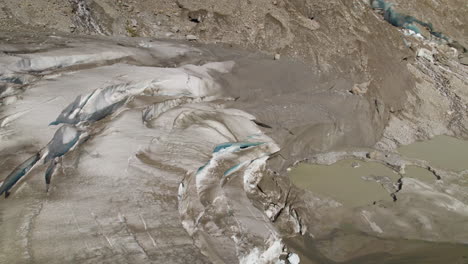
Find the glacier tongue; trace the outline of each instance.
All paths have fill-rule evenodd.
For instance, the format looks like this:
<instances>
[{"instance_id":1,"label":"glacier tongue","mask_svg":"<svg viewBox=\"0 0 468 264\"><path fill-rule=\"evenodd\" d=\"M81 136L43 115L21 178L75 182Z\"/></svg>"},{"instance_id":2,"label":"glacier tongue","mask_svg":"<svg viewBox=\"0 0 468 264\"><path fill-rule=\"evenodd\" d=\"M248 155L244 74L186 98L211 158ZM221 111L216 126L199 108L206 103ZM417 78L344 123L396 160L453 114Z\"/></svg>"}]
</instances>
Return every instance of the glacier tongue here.
<instances>
[{"instance_id":1,"label":"glacier tongue","mask_svg":"<svg viewBox=\"0 0 468 264\"><path fill-rule=\"evenodd\" d=\"M66 48L19 55L13 59L1 60L2 82L13 88L20 87L21 97L2 107L2 123L0 136L5 139L0 146L10 149L21 144L31 144L31 153L36 153L11 172L0 188L1 192L14 191L14 199L0 204L2 213L16 215L16 208L8 205L10 201L28 204L27 212L32 215L7 224L20 230L19 224L27 226L10 239L24 241L22 246L8 248L8 252L23 256L25 262L41 259L60 248L57 259L72 259L82 262L90 259L118 261L131 258L133 263L145 263L151 254L153 260L167 256L157 248L167 247L188 255L186 259L177 254L162 262L181 263L197 260L193 263L218 262L235 262L256 259L265 263L279 260L279 255L288 253L278 233L262 209L255 207L249 198L262 176L268 156L280 150L275 143L254 124L255 117L240 110L225 108L222 90L212 73L228 73L234 67L234 62L211 62L200 65L187 64L176 68L127 65L122 62L128 57L144 63L147 54L159 54L165 60L186 56L197 56L197 49L187 46L155 42L137 47L123 47L89 41L82 47L72 43ZM50 125L60 125L59 129L48 125L52 115L59 116ZM45 196L41 174L45 176L48 194ZM2 96L12 96L12 90L0 90ZM59 237L66 237L71 243L57 243ZM59 226L56 230L47 226L50 221ZM41 247L37 254L32 254L30 249ZM0 252L0 257L9 260L9 256ZM37 228L31 231L33 220ZM156 202L147 196L158 197ZM104 239L96 240L96 233ZM71 220L74 227L68 228ZM52 175L58 176L51 182Z\"/></svg>"}]
</instances>

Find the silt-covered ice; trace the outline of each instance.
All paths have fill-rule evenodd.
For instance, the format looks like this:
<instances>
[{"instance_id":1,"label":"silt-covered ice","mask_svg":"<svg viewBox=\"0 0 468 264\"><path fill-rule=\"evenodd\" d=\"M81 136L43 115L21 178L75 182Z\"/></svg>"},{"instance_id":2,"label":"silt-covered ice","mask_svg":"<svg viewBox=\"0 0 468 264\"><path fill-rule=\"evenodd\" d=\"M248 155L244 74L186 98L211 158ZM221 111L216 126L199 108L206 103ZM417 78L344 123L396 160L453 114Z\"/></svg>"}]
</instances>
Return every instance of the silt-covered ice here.
<instances>
[{"instance_id":1,"label":"silt-covered ice","mask_svg":"<svg viewBox=\"0 0 468 264\"><path fill-rule=\"evenodd\" d=\"M59 249L54 258L76 262L131 259L133 263L146 263L147 258L160 259L166 254L157 248L166 247L183 252L194 263L223 260L228 262L237 261L250 254L251 247L264 258L273 261L286 251L278 233L261 210L255 207L248 197L244 182L253 183L252 175L259 177L269 156L279 150L278 146L256 126L253 116L240 110L224 108L221 85L213 78L213 73L227 73L234 67L234 62L210 62L200 65L187 64L174 68L129 65L124 63L128 57L146 64L146 54L158 54L162 61L185 56L199 56L199 51L187 46L158 42L132 47L125 47L89 41L81 46L72 42L69 47L19 55L10 60L1 60L2 81L8 83L8 87L0 91L2 96L12 102L2 107L1 147L14 150L19 144L30 144L33 155L25 159L21 153L14 161L21 165L13 169L0 188L3 193L11 190L14 200L30 205L32 217L25 218L23 226L37 226L34 230L26 228L10 238L25 242L20 246L1 245L8 254L0 253L0 258L12 260L14 255L22 255L22 261L40 261ZM175 256L164 259L164 263L187 263L188 259ZM2 202L1 206L5 215L15 215L16 208ZM146 197L148 193L165 198L156 203ZM15 219L6 224L19 230ZM71 243L57 243L60 237L66 238ZM20 100L9 100L17 94L22 94ZM53 223L59 227L52 230L47 223ZM45 197L44 178L49 191ZM44 77L28 77L40 73ZM37 248L42 249L35 254L30 253ZM96 241L95 234L103 238Z\"/></svg>"}]
</instances>

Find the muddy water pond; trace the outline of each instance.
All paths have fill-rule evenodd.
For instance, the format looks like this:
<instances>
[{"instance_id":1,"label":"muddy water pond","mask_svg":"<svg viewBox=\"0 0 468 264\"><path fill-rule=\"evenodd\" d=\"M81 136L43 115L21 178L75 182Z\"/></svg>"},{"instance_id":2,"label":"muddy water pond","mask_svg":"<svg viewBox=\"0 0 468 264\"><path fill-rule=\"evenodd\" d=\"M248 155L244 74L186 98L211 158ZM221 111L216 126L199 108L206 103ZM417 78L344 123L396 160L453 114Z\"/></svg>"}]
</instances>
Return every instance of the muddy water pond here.
<instances>
[{"instance_id":1,"label":"muddy water pond","mask_svg":"<svg viewBox=\"0 0 468 264\"><path fill-rule=\"evenodd\" d=\"M438 243L421 241L404 239L383 239L359 233L337 231L334 237L320 240L316 240L307 235L284 239L285 242L292 251L299 255L301 264L404 264L439 264L443 263L452 264L468 264L468 245L445 243ZM348 245L349 248L358 247L361 249L356 252L349 252L343 255L344 250L330 245L339 244L344 245ZM339 260L335 259L339 255L347 260Z\"/></svg>"},{"instance_id":2,"label":"muddy water pond","mask_svg":"<svg viewBox=\"0 0 468 264\"><path fill-rule=\"evenodd\" d=\"M468 169L468 141L462 140L447 136L437 136L430 140L418 142L398 148L398 152L405 157L425 160L429 162L432 166L453 171L462 171Z\"/></svg>"},{"instance_id":3,"label":"muddy water pond","mask_svg":"<svg viewBox=\"0 0 468 264\"><path fill-rule=\"evenodd\" d=\"M437 179L437 178L433 173L426 169L420 167L414 166L409 166L405 168L405 177L409 177L414 178L420 181L428 183L434 183Z\"/></svg>"},{"instance_id":4,"label":"muddy water pond","mask_svg":"<svg viewBox=\"0 0 468 264\"><path fill-rule=\"evenodd\" d=\"M389 193L380 184L375 181L364 180L363 177L384 176L389 178L394 182L398 181L399 175L389 168L382 164L374 162L367 162L351 159L339 161L331 165L301 164L295 168L290 173L290 178L295 185L301 188L309 190L316 194L332 198L346 206L354 207L368 204L374 201L383 200L391 200ZM468 169L468 141L461 140L447 136L437 136L430 140L422 142L418 142L405 146L399 147L398 152L403 156L408 158L419 159L428 161L430 165L435 167L455 171L462 171ZM411 177L426 182L434 182L436 178L430 171L416 166L408 166L405 170L405 177Z\"/></svg>"},{"instance_id":5,"label":"muddy water pond","mask_svg":"<svg viewBox=\"0 0 468 264\"><path fill-rule=\"evenodd\" d=\"M374 201L385 200L392 200L389 192L382 187L380 183L370 180L365 180L361 177L368 177L379 176L388 177L392 182L396 182L400 178L399 175L389 168L379 163L371 162L365 162L353 159L349 159L339 161L330 166L326 165L302 164L295 168L290 173L290 178L295 185L301 188L310 190L317 194L332 198L345 206L354 207L370 204Z\"/></svg>"},{"instance_id":6,"label":"muddy water pond","mask_svg":"<svg viewBox=\"0 0 468 264\"><path fill-rule=\"evenodd\" d=\"M337 263L356 264L378 263L395 264L416 264L423 263L428 264L453 263L468 264L468 245L464 244L439 243L395 238L380 238L344 228L339 228L332 234L324 238L316 239L305 236L287 239L285 243L299 255L303 264L333 264ZM396 182L400 176L391 169L382 164L374 162L366 162L354 159L345 159L331 165L301 164L293 169L289 174L292 182L300 188L309 190L317 195L331 198L341 203L346 207L354 207L366 205L379 200L391 200L390 193L375 181L364 180L363 178L378 176L388 177L392 182ZM430 166L453 171L459 171L468 170L468 141L461 140L446 136L438 136L429 141L419 142L406 146L400 147L397 151L404 157L429 161ZM426 169L414 166L406 166L404 177L411 177L427 183L432 183L436 182L436 176ZM351 250L345 255L346 249L358 247L356 251ZM337 259L338 255L342 255L341 261Z\"/></svg>"}]
</instances>

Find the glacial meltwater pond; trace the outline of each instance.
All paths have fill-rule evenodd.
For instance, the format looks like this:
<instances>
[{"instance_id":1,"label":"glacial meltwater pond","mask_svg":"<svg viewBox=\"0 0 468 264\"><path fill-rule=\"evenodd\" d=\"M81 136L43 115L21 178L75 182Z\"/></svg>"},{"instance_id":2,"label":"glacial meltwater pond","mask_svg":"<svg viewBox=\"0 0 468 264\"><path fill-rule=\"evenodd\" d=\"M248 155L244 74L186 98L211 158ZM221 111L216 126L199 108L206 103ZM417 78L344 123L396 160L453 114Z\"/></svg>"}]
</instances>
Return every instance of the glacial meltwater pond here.
<instances>
[{"instance_id":1,"label":"glacial meltwater pond","mask_svg":"<svg viewBox=\"0 0 468 264\"><path fill-rule=\"evenodd\" d=\"M374 201L385 200L392 200L389 192L382 187L380 183L372 180L365 180L361 177L384 176L389 177L393 183L399 179L399 175L389 168L381 164L373 162L365 162L352 159L338 161L332 165L324 165L302 164L292 170L290 176L293 183L298 187L310 190L315 193L323 195L334 199L346 206L354 207L369 204Z\"/></svg>"},{"instance_id":2,"label":"glacial meltwater pond","mask_svg":"<svg viewBox=\"0 0 468 264\"><path fill-rule=\"evenodd\" d=\"M427 169L415 166L407 166L405 169L405 177L409 177L414 178L420 181L428 183L433 183L437 178L433 173L428 170Z\"/></svg>"},{"instance_id":3,"label":"glacial meltwater pond","mask_svg":"<svg viewBox=\"0 0 468 264\"><path fill-rule=\"evenodd\" d=\"M300 236L285 239L285 242L289 247L294 249L294 252L300 256L300 264L439 264L443 263L450 264L464 264L468 263L468 245L464 244L440 243L394 238L386 239L374 237L360 232L358 233L338 231L335 235L342 238L345 243L351 243L361 245L361 249L359 253L345 261L334 261L321 252L320 248L327 244L333 244L333 237L318 241L308 236ZM366 255L366 250L371 251Z\"/></svg>"},{"instance_id":4,"label":"glacial meltwater pond","mask_svg":"<svg viewBox=\"0 0 468 264\"><path fill-rule=\"evenodd\" d=\"M433 242L394 237L390 238L379 237L374 234L362 232L350 225L344 225L334 230L333 234L317 239L306 236L299 236L295 238L285 239L286 243L300 258L302 264L369 264L374 263L397 264L421 264L458 263L468 264L468 244ZM360 206L370 205L373 201L392 200L389 192L380 184L386 182L388 186L398 181L400 175L385 165L375 162L367 162L355 159L345 159L330 165L301 164L290 171L290 180L298 187L309 190L319 196L331 198L343 204L345 208L353 210ZM468 141L461 140L446 136L438 136L431 140L423 142L419 142L397 149L403 158L425 160L433 167L456 172L468 170ZM427 169L412 165L407 165L403 176L417 179L431 186L437 181L437 177ZM341 253L347 254L344 262L337 259ZM408 205L414 212L425 208L412 208ZM380 183L366 179L379 179ZM388 223L388 228L392 229L392 223ZM400 212L403 217L407 212ZM468 178L468 173L463 176ZM385 233L386 227L382 226ZM356 251L350 250L357 247Z\"/></svg>"},{"instance_id":5,"label":"glacial meltwater pond","mask_svg":"<svg viewBox=\"0 0 468 264\"><path fill-rule=\"evenodd\" d=\"M430 140L426 141L416 142L412 144L398 148L398 152L405 157L419 159L428 161L431 165L431 166L439 168L446 169L458 172L468 169L468 141L462 140L447 136L437 136Z\"/></svg>"},{"instance_id":6,"label":"glacial meltwater pond","mask_svg":"<svg viewBox=\"0 0 468 264\"><path fill-rule=\"evenodd\" d=\"M339 161L331 165L300 164L290 172L290 178L295 185L301 188L309 190L317 194L332 198L346 206L354 207L368 204L375 201L392 199L388 191L375 181L364 180L363 177L382 176L388 177L394 182L398 181L399 175L389 168L379 163L373 162L366 162L358 160L348 159ZM409 158L425 160L429 162L431 166L438 168L450 170L458 172L468 169L468 141L461 140L447 136L438 136L430 140L422 142L418 142L405 146L399 147L398 152L405 157ZM405 177L412 177L425 182L434 182L436 178L430 171L416 166L407 166L405 170Z\"/></svg>"}]
</instances>

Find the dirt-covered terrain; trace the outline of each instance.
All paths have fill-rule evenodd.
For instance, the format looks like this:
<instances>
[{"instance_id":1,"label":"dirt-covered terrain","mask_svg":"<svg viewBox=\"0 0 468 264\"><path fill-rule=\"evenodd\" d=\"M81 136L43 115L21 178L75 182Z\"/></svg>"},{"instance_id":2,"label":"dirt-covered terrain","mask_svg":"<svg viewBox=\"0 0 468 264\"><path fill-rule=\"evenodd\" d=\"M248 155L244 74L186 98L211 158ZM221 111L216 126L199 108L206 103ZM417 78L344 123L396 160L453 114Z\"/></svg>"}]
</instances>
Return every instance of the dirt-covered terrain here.
<instances>
[{"instance_id":1,"label":"dirt-covered terrain","mask_svg":"<svg viewBox=\"0 0 468 264\"><path fill-rule=\"evenodd\" d=\"M274 0L242 1L181 0L177 1L150 0L132 1L90 0L49 1L43 0L0 0L0 193L9 198L0 201L0 263L376 263L465 263L468 250L468 206L467 171L440 167L421 157L410 158L397 152L397 147L443 134L468 141L468 31L468 4L463 0L371 1ZM397 178L373 175L365 179L379 184L390 198L353 207L293 184L287 174L301 163L330 164L350 158L364 162L376 162L392 170ZM435 176L429 183L409 176L405 170L414 166Z\"/></svg>"}]
</instances>

